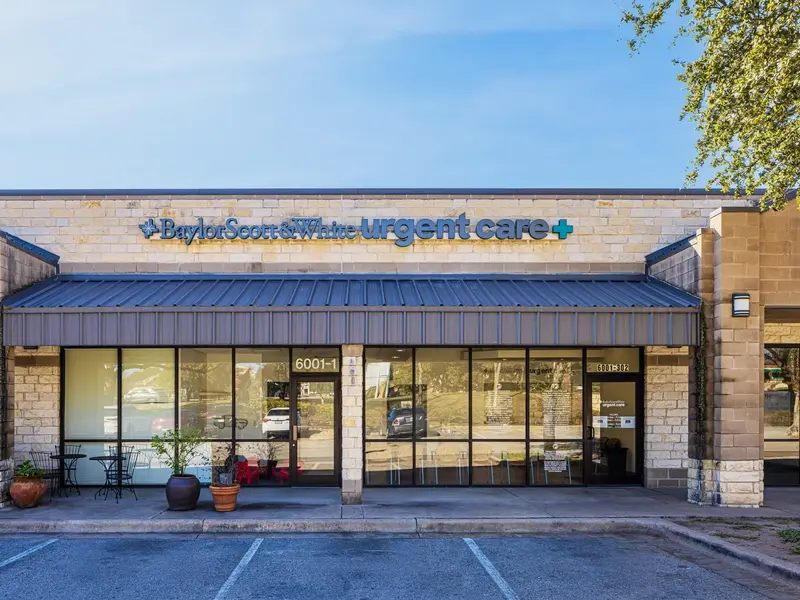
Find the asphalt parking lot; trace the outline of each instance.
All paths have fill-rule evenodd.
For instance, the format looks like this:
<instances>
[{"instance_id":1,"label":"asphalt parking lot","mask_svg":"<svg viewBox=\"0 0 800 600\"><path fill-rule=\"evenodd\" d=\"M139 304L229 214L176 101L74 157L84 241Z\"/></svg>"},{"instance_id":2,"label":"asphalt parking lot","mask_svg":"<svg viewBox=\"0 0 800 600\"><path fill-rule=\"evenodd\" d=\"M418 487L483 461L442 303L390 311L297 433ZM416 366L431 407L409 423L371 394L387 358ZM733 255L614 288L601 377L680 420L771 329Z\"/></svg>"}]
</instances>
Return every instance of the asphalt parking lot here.
<instances>
[{"instance_id":1,"label":"asphalt parking lot","mask_svg":"<svg viewBox=\"0 0 800 600\"><path fill-rule=\"evenodd\" d=\"M653 539L603 536L434 538L361 536L227 537L150 536L118 537L51 537L25 536L0 538L0 596L5 598L46 599L56 598L191 599L369 599L412 598L416 600L473 599L614 599L750 600L800 597L799 589L713 557Z\"/></svg>"}]
</instances>

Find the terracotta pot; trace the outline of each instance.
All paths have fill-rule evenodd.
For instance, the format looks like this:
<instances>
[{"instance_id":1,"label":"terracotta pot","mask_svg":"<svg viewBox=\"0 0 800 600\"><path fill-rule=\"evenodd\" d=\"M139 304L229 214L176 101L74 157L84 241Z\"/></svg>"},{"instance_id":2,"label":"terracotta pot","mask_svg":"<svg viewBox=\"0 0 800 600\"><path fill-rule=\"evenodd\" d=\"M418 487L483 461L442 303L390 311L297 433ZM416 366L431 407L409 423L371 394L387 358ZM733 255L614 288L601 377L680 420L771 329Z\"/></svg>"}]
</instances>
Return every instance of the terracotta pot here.
<instances>
[{"instance_id":1,"label":"terracotta pot","mask_svg":"<svg viewBox=\"0 0 800 600\"><path fill-rule=\"evenodd\" d=\"M10 487L9 493L16 506L20 508L30 508L38 505L47 489L47 486L42 477L25 477L15 476L14 480Z\"/></svg>"},{"instance_id":2,"label":"terracotta pot","mask_svg":"<svg viewBox=\"0 0 800 600\"><path fill-rule=\"evenodd\" d=\"M241 487L239 484L232 484L228 485L211 485L210 489L213 499L216 512L229 512L235 510L236 506L237 497Z\"/></svg>"},{"instance_id":3,"label":"terracotta pot","mask_svg":"<svg viewBox=\"0 0 800 600\"><path fill-rule=\"evenodd\" d=\"M165 491L168 503L169 510L178 511L192 510L196 508L200 493L200 484L198 479L193 475L172 475L167 482Z\"/></svg>"}]
</instances>

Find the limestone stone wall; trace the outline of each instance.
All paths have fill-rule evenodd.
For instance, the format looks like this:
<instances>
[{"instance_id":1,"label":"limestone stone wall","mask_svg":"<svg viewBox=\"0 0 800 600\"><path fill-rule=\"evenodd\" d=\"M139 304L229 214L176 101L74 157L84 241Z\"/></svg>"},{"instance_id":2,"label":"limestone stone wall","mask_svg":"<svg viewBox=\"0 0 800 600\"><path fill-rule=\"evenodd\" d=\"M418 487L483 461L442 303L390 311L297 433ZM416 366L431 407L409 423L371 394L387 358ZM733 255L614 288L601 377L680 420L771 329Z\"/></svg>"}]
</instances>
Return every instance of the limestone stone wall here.
<instances>
[{"instance_id":1,"label":"limestone stone wall","mask_svg":"<svg viewBox=\"0 0 800 600\"><path fill-rule=\"evenodd\" d=\"M57 257L52 257L48 260L24 247L0 230L0 302L9 294L56 273ZM13 476L16 437L15 432L15 396L17 389L15 377L16 364L14 348L3 348L0 352L0 404L0 435L5 441L5 455L0 455L0 507L7 503L7 490ZM2 314L0 314L0 335L2 332ZM56 409L59 404L56 397Z\"/></svg>"},{"instance_id":2,"label":"limestone stone wall","mask_svg":"<svg viewBox=\"0 0 800 600\"><path fill-rule=\"evenodd\" d=\"M690 354L688 348L647 347L646 352L644 436L644 474L646 486L651 488L668 487L686 487L687 481L689 425L689 384Z\"/></svg>"},{"instance_id":3,"label":"limestone stone wall","mask_svg":"<svg viewBox=\"0 0 800 600\"><path fill-rule=\"evenodd\" d=\"M760 292L762 305L766 307L775 306L784 307L791 306L800 308L800 211L792 205L779 212L769 211L761 214L757 223L758 229L752 233L751 243L755 243L757 237L760 241L760 259L759 270L755 275L760 277ZM742 259L735 256L733 260Z\"/></svg>"},{"instance_id":4,"label":"limestone stone wall","mask_svg":"<svg viewBox=\"0 0 800 600\"><path fill-rule=\"evenodd\" d=\"M62 256L63 271L210 271L337 271L512 272L619 271L642 271L645 255L690 234L707 223L710 212L723 205L745 206L753 200L694 195L601 196L595 195L487 196L439 194L435 195L199 196L137 196L75 197L0 197L0 226ZM551 224L564 217L575 229L565 241L550 233L547 240L419 240L404 249L390 240L194 241L189 247L182 241L145 239L138 226L147 218L171 217L179 224L194 224L198 217L222 225L227 217L237 216L242 224L278 223L292 217L321 217L327 222L359 225L362 218L454 218L464 212L474 225L479 218L543 218Z\"/></svg>"},{"instance_id":5,"label":"limestone stone wall","mask_svg":"<svg viewBox=\"0 0 800 600\"><path fill-rule=\"evenodd\" d=\"M341 348L343 357L341 377L342 375L342 453L341 457L342 465L342 504L360 504L362 500L363 476L363 345L346 345Z\"/></svg>"},{"instance_id":6,"label":"limestone stone wall","mask_svg":"<svg viewBox=\"0 0 800 600\"><path fill-rule=\"evenodd\" d=\"M764 324L764 344L800 344L800 323L772 323L768 322Z\"/></svg>"},{"instance_id":7,"label":"limestone stone wall","mask_svg":"<svg viewBox=\"0 0 800 600\"><path fill-rule=\"evenodd\" d=\"M30 458L30 451L54 450L60 442L60 384L59 347L40 347L36 349L15 348L15 397L13 410L15 435L14 456L18 461Z\"/></svg>"}]
</instances>

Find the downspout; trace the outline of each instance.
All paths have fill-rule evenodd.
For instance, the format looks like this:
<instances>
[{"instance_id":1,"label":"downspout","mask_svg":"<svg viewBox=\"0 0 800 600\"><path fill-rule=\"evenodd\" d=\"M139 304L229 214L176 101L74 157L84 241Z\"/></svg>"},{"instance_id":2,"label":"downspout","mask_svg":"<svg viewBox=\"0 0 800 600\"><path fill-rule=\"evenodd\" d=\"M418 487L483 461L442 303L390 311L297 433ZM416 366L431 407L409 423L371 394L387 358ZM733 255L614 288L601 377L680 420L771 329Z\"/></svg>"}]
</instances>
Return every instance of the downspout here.
<instances>
[{"instance_id":1,"label":"downspout","mask_svg":"<svg viewBox=\"0 0 800 600\"><path fill-rule=\"evenodd\" d=\"M7 356L6 347L3 342L3 330L4 309L3 302L0 300L0 460L5 460L8 456L8 448L6 427L9 416L8 413L8 399L9 397L8 390Z\"/></svg>"},{"instance_id":2,"label":"downspout","mask_svg":"<svg viewBox=\"0 0 800 600\"><path fill-rule=\"evenodd\" d=\"M699 327L698 346L694 360L697 399L696 404L697 431L696 436L696 450L695 454L699 462L698 477L699 487L697 501L702 503L706 476L705 470L707 427L707 399L706 395L707 389L707 342L705 312L705 305L701 302L699 316Z\"/></svg>"}]
</instances>

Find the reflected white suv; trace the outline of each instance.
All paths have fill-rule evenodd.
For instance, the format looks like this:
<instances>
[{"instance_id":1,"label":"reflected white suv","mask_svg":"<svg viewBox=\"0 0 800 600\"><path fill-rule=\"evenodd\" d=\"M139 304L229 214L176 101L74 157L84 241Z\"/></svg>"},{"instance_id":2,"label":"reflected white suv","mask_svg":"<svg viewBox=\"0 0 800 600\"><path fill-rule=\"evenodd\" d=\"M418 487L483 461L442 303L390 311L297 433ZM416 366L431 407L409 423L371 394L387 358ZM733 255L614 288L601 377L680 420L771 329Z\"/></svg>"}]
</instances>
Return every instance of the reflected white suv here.
<instances>
[{"instance_id":1,"label":"reflected white suv","mask_svg":"<svg viewBox=\"0 0 800 600\"><path fill-rule=\"evenodd\" d=\"M266 435L267 439L274 438L279 438L288 439L290 428L290 413L289 408L271 408L264 417L262 423L262 434Z\"/></svg>"}]
</instances>

